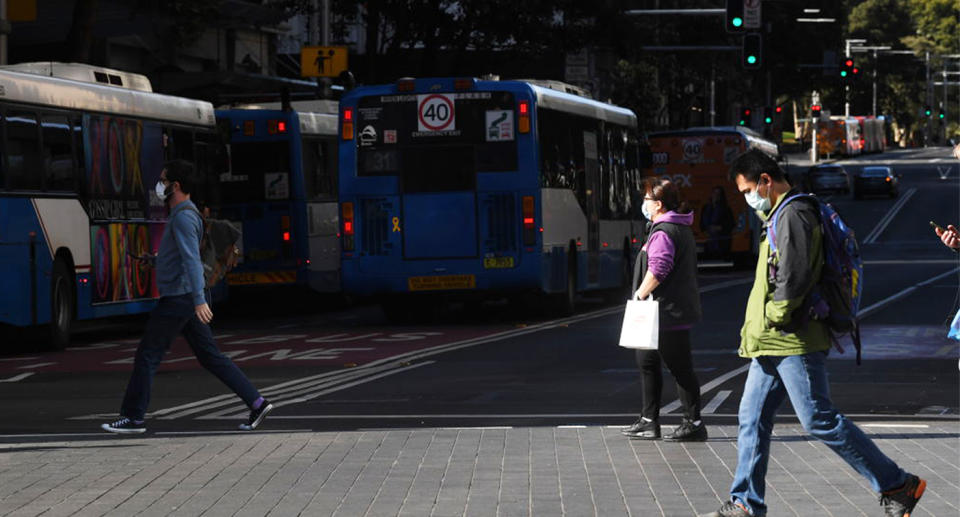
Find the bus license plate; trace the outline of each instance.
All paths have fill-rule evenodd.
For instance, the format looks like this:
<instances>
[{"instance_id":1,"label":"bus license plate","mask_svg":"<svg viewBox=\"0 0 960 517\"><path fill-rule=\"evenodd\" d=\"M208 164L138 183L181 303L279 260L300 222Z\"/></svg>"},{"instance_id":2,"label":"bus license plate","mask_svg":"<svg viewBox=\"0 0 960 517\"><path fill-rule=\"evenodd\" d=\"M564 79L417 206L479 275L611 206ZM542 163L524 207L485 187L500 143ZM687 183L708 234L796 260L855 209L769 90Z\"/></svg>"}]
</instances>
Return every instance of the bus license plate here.
<instances>
[{"instance_id":1,"label":"bus license plate","mask_svg":"<svg viewBox=\"0 0 960 517\"><path fill-rule=\"evenodd\" d=\"M484 268L488 269L499 268L514 268L514 257L486 257L483 262Z\"/></svg>"},{"instance_id":2,"label":"bus license plate","mask_svg":"<svg viewBox=\"0 0 960 517\"><path fill-rule=\"evenodd\" d=\"M408 277L408 286L410 291L450 290L457 289L471 289L476 288L475 275L445 275L441 276L432 276Z\"/></svg>"}]
</instances>

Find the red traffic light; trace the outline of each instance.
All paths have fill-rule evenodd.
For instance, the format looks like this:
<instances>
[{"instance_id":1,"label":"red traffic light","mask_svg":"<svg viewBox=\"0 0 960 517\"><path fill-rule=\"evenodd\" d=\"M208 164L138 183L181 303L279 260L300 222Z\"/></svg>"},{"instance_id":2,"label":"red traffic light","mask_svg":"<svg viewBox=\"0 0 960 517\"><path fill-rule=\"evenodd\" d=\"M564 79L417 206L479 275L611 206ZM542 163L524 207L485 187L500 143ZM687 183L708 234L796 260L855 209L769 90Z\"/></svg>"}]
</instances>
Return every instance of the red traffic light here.
<instances>
[{"instance_id":1,"label":"red traffic light","mask_svg":"<svg viewBox=\"0 0 960 517\"><path fill-rule=\"evenodd\" d=\"M845 62L845 66L850 67L854 66L853 65L853 60L851 59L847 59Z\"/></svg>"},{"instance_id":2,"label":"red traffic light","mask_svg":"<svg viewBox=\"0 0 960 517\"><path fill-rule=\"evenodd\" d=\"M852 71L853 74L858 74L859 72L859 68L853 68Z\"/></svg>"},{"instance_id":3,"label":"red traffic light","mask_svg":"<svg viewBox=\"0 0 960 517\"><path fill-rule=\"evenodd\" d=\"M776 114L777 113L781 113L782 112L782 108L781 106L777 106L775 109Z\"/></svg>"},{"instance_id":4,"label":"red traffic light","mask_svg":"<svg viewBox=\"0 0 960 517\"><path fill-rule=\"evenodd\" d=\"M751 110L749 109L744 109L743 112L744 115L749 115L751 114Z\"/></svg>"},{"instance_id":5,"label":"red traffic light","mask_svg":"<svg viewBox=\"0 0 960 517\"><path fill-rule=\"evenodd\" d=\"M813 111L815 113L819 113L821 110L821 106L816 104L811 106L811 111Z\"/></svg>"}]
</instances>

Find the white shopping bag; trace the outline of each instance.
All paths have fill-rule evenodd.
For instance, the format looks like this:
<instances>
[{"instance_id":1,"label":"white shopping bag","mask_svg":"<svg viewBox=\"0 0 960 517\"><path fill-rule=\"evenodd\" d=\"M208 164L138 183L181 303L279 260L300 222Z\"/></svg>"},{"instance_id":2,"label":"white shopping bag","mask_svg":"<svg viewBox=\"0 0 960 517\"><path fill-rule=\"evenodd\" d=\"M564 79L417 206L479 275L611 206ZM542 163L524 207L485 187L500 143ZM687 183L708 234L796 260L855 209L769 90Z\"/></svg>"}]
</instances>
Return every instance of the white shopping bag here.
<instances>
[{"instance_id":1,"label":"white shopping bag","mask_svg":"<svg viewBox=\"0 0 960 517\"><path fill-rule=\"evenodd\" d=\"M627 301L619 344L619 346L627 348L654 350L658 350L659 316L658 302L651 299L639 300L632 299Z\"/></svg>"}]
</instances>

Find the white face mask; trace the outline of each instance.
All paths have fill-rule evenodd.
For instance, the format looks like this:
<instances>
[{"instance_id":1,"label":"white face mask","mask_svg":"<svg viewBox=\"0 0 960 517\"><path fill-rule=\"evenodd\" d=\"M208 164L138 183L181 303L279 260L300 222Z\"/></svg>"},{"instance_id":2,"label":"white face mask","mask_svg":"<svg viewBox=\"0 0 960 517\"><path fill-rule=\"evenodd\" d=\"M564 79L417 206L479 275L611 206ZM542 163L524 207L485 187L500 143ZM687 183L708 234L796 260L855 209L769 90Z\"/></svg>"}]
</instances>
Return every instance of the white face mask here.
<instances>
[{"instance_id":1,"label":"white face mask","mask_svg":"<svg viewBox=\"0 0 960 517\"><path fill-rule=\"evenodd\" d=\"M747 204L756 211L765 212L769 211L771 207L771 202L769 196L765 197L761 197L759 193L759 184L757 189L749 191L748 193L744 194Z\"/></svg>"},{"instance_id":2,"label":"white face mask","mask_svg":"<svg viewBox=\"0 0 960 517\"><path fill-rule=\"evenodd\" d=\"M161 200L166 201L169 196L172 192L168 193L167 190L162 180L158 180L155 186L155 193Z\"/></svg>"}]
</instances>

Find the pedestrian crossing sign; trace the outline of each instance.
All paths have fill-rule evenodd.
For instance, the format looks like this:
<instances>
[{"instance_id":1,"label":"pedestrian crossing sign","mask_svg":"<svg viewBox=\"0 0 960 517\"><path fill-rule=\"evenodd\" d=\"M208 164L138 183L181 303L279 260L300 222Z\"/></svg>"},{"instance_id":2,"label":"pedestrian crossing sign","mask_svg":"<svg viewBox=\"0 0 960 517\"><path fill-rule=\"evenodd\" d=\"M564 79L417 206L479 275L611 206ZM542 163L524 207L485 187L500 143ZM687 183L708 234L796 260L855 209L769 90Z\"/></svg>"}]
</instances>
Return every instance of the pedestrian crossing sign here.
<instances>
[{"instance_id":1,"label":"pedestrian crossing sign","mask_svg":"<svg viewBox=\"0 0 960 517\"><path fill-rule=\"evenodd\" d=\"M342 72L347 70L347 65L348 49L344 46L304 46L301 50L301 77L336 77Z\"/></svg>"}]
</instances>

